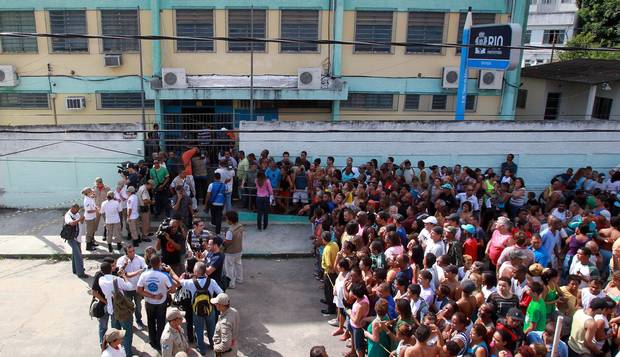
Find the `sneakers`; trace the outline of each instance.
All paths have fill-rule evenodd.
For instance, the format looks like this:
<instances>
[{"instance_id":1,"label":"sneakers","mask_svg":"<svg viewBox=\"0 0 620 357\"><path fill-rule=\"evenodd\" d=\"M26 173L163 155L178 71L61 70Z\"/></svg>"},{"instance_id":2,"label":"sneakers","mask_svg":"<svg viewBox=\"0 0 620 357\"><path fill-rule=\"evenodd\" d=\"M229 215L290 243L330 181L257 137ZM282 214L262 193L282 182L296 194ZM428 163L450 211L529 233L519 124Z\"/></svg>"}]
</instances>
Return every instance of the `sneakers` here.
<instances>
[{"instance_id":1,"label":"sneakers","mask_svg":"<svg viewBox=\"0 0 620 357\"><path fill-rule=\"evenodd\" d=\"M338 322L337 318L336 318L329 320L327 323L331 326L337 327L338 326Z\"/></svg>"},{"instance_id":2,"label":"sneakers","mask_svg":"<svg viewBox=\"0 0 620 357\"><path fill-rule=\"evenodd\" d=\"M108 251L111 253L113 253L113 248L111 243L108 243Z\"/></svg>"},{"instance_id":3,"label":"sneakers","mask_svg":"<svg viewBox=\"0 0 620 357\"><path fill-rule=\"evenodd\" d=\"M139 321L136 321L137 326L141 329L145 329L146 327L144 323L142 321L138 320Z\"/></svg>"}]
</instances>

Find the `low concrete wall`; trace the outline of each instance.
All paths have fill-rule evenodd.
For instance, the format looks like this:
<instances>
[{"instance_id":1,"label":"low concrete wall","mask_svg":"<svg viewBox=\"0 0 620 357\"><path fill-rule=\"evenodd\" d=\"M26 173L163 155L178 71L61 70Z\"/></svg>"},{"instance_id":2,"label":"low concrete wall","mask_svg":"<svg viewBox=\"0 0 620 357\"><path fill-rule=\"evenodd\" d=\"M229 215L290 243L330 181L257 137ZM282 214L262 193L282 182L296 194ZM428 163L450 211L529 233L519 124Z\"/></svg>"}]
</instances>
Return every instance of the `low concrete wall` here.
<instances>
[{"instance_id":1,"label":"low concrete wall","mask_svg":"<svg viewBox=\"0 0 620 357\"><path fill-rule=\"evenodd\" d=\"M108 186L114 187L119 178L116 165L124 161L138 162L143 156L143 145L142 134L138 134L134 137L110 131L130 132L142 129L140 124L111 124L109 125L80 125L0 127L0 203L0 207L25 208L54 208L67 207L72 201L81 201L80 191L85 186L92 186L95 177L100 176ZM41 134L1 132L3 130L11 131L18 130L32 131L73 130L86 130L79 133Z\"/></svg>"},{"instance_id":2,"label":"low concrete wall","mask_svg":"<svg viewBox=\"0 0 620 357\"><path fill-rule=\"evenodd\" d=\"M524 178L527 188L534 191L540 191L546 186L553 175L564 172L567 167L577 168L588 165L605 172L620 163L620 123L600 121L508 122L497 121L433 122L241 122L240 129L246 131L240 133L240 149L257 154L266 147L274 157L280 157L283 151L289 151L292 157L298 156L300 151L306 150L311 158L320 157L324 163L327 156L335 156L337 165L343 165L348 156L353 156L355 165L375 157L381 162L391 155L399 162L409 158L414 164L419 160L425 160L428 167L434 164L451 166L459 164L482 168L493 167L497 172L507 153L514 153L519 175Z\"/></svg>"}]
</instances>

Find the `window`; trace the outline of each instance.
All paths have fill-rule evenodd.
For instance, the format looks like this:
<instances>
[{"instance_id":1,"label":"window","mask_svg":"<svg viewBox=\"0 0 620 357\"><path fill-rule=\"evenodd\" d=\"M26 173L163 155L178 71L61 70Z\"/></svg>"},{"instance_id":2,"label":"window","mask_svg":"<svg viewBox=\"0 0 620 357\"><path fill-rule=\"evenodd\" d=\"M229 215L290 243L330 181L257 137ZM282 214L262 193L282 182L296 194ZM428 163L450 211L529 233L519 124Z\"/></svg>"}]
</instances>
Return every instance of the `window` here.
<instances>
[{"instance_id":1,"label":"window","mask_svg":"<svg viewBox=\"0 0 620 357\"><path fill-rule=\"evenodd\" d=\"M526 30L524 34L523 43L525 44L529 44L531 41L531 37L532 31L530 30Z\"/></svg>"},{"instance_id":2,"label":"window","mask_svg":"<svg viewBox=\"0 0 620 357\"><path fill-rule=\"evenodd\" d=\"M420 95L418 94L407 94L405 97L405 104L404 109L407 110L419 110L420 100Z\"/></svg>"},{"instance_id":3,"label":"window","mask_svg":"<svg viewBox=\"0 0 620 357\"><path fill-rule=\"evenodd\" d=\"M228 36L231 38L246 38L250 37L259 38L266 38L266 10L254 10L253 12L253 32L251 28L251 10L228 10ZM249 52L253 48L254 51L264 52L266 48L265 42L231 41L227 43L229 52Z\"/></svg>"},{"instance_id":4,"label":"window","mask_svg":"<svg viewBox=\"0 0 620 357\"><path fill-rule=\"evenodd\" d=\"M565 30L544 30L543 37L543 44L563 44L565 39Z\"/></svg>"},{"instance_id":5,"label":"window","mask_svg":"<svg viewBox=\"0 0 620 357\"><path fill-rule=\"evenodd\" d=\"M312 10L281 10L281 37L287 39L319 40L319 12ZM280 48L282 52L318 52L318 44L314 43L281 43Z\"/></svg>"},{"instance_id":6,"label":"window","mask_svg":"<svg viewBox=\"0 0 620 357\"><path fill-rule=\"evenodd\" d=\"M546 103L544 115L544 119L550 120L557 119L559 112L561 93L548 93Z\"/></svg>"},{"instance_id":7,"label":"window","mask_svg":"<svg viewBox=\"0 0 620 357\"><path fill-rule=\"evenodd\" d=\"M393 94L365 93L350 93L348 100L342 102L343 108L356 109L364 109L387 110L394 110L394 98Z\"/></svg>"},{"instance_id":8,"label":"window","mask_svg":"<svg viewBox=\"0 0 620 357\"><path fill-rule=\"evenodd\" d=\"M594 105L593 108L592 117L595 118L609 120L613 101L611 98L595 97Z\"/></svg>"},{"instance_id":9,"label":"window","mask_svg":"<svg viewBox=\"0 0 620 357\"><path fill-rule=\"evenodd\" d=\"M432 98L431 109L434 110L447 110L447 95L433 95Z\"/></svg>"},{"instance_id":10,"label":"window","mask_svg":"<svg viewBox=\"0 0 620 357\"><path fill-rule=\"evenodd\" d=\"M100 93L99 96L100 102L99 109L138 109L142 107L141 92L121 92L119 93ZM154 107L154 100L145 100L145 107L150 108Z\"/></svg>"},{"instance_id":11,"label":"window","mask_svg":"<svg viewBox=\"0 0 620 357\"><path fill-rule=\"evenodd\" d=\"M101 26L103 35L124 35L128 36L140 34L138 23L138 14L136 10L101 10ZM139 41L136 39L103 39L103 52L130 52L139 50Z\"/></svg>"},{"instance_id":12,"label":"window","mask_svg":"<svg viewBox=\"0 0 620 357\"><path fill-rule=\"evenodd\" d=\"M45 109L49 108L48 95L47 93L0 93L0 108L9 108L32 109Z\"/></svg>"},{"instance_id":13,"label":"window","mask_svg":"<svg viewBox=\"0 0 620 357\"><path fill-rule=\"evenodd\" d=\"M517 109L518 108L524 109L526 108L527 98L528 91L524 89L519 89L518 92L516 104Z\"/></svg>"},{"instance_id":14,"label":"window","mask_svg":"<svg viewBox=\"0 0 620 357\"><path fill-rule=\"evenodd\" d=\"M214 32L213 27L213 10L176 10L176 35L182 37L213 37ZM212 40L207 41L189 40L177 40L176 43L178 52L209 52L214 50L214 44Z\"/></svg>"},{"instance_id":15,"label":"window","mask_svg":"<svg viewBox=\"0 0 620 357\"><path fill-rule=\"evenodd\" d=\"M19 32L36 33L35 20L33 11L0 11L0 32ZM37 43L37 39L33 37L2 37L0 40L1 42L2 52L11 53L36 53L38 50Z\"/></svg>"},{"instance_id":16,"label":"window","mask_svg":"<svg viewBox=\"0 0 620 357\"><path fill-rule=\"evenodd\" d=\"M50 27L52 33L64 33L87 34L86 12L82 10L55 10L53 11L49 11ZM66 52L70 53L81 52L88 52L88 38L52 38L51 40L52 52Z\"/></svg>"},{"instance_id":17,"label":"window","mask_svg":"<svg viewBox=\"0 0 620 357\"><path fill-rule=\"evenodd\" d=\"M356 15L355 34L355 40L362 42L374 42L389 43L392 39L392 29L393 13L388 11L375 12L367 11L358 11ZM391 53L391 44L379 45L375 45L357 44L353 46L355 52L386 53Z\"/></svg>"},{"instance_id":18,"label":"window","mask_svg":"<svg viewBox=\"0 0 620 357\"><path fill-rule=\"evenodd\" d=\"M444 13L422 12L409 12L408 25L407 42L411 43L415 42L422 43L439 43L443 42L443 34L445 14ZM441 47L413 45L406 47L406 53L441 53Z\"/></svg>"},{"instance_id":19,"label":"window","mask_svg":"<svg viewBox=\"0 0 620 357\"><path fill-rule=\"evenodd\" d=\"M472 25L476 25L493 24L495 23L495 14L491 13L472 13ZM467 13L460 13L459 18L458 33L457 42L461 44L462 38L462 34L465 21ZM460 54L460 46L456 50L456 54Z\"/></svg>"},{"instance_id":20,"label":"window","mask_svg":"<svg viewBox=\"0 0 620 357\"><path fill-rule=\"evenodd\" d=\"M466 98L465 109L466 111L475 112L476 110L476 108L477 96L473 95L467 95Z\"/></svg>"}]
</instances>

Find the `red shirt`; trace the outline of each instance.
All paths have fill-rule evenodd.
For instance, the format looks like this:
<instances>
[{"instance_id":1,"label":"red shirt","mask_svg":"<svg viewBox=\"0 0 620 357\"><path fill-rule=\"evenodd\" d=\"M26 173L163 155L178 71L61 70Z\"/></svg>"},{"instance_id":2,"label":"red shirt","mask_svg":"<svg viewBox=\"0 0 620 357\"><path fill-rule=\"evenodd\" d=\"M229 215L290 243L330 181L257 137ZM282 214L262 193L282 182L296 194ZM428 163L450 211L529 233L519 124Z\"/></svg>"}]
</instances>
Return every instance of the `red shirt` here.
<instances>
[{"instance_id":1,"label":"red shirt","mask_svg":"<svg viewBox=\"0 0 620 357\"><path fill-rule=\"evenodd\" d=\"M198 149L197 148L193 148L184 152L181 157L182 162L184 166L184 171L186 175L192 175L192 173L191 158L197 154L198 153Z\"/></svg>"},{"instance_id":2,"label":"red shirt","mask_svg":"<svg viewBox=\"0 0 620 357\"><path fill-rule=\"evenodd\" d=\"M473 261L477 261L478 247L478 243L476 239L472 237L470 237L464 242L463 247L463 254L465 254L470 255L473 259Z\"/></svg>"}]
</instances>

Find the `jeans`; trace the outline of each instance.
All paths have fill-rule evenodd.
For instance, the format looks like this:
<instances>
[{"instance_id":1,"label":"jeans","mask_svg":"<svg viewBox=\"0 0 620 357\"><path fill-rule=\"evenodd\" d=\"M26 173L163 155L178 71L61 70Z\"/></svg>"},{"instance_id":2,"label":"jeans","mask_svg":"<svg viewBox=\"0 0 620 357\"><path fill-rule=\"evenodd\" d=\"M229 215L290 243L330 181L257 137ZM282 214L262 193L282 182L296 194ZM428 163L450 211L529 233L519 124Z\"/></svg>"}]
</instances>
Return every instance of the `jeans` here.
<instances>
[{"instance_id":1,"label":"jeans","mask_svg":"<svg viewBox=\"0 0 620 357\"><path fill-rule=\"evenodd\" d=\"M609 265L612 258L612 252L608 250L603 249L599 249L600 255L602 256L603 264L603 268L601 272L601 276L605 279L609 274Z\"/></svg>"},{"instance_id":2,"label":"jeans","mask_svg":"<svg viewBox=\"0 0 620 357\"><path fill-rule=\"evenodd\" d=\"M204 339L204 331L206 326L207 332L207 337L212 348L213 346L213 337L215 332L215 328L217 320L217 311L214 306L212 311L210 315L205 317L203 316L193 316L194 322L194 329L196 340L196 346L200 353L206 353L206 347Z\"/></svg>"},{"instance_id":3,"label":"jeans","mask_svg":"<svg viewBox=\"0 0 620 357\"><path fill-rule=\"evenodd\" d=\"M142 322L142 315L141 306L142 296L140 295L134 290L135 291L125 291L125 296L127 296L130 300L134 302L135 306L135 311L134 313L136 321L138 321Z\"/></svg>"},{"instance_id":4,"label":"jeans","mask_svg":"<svg viewBox=\"0 0 620 357\"><path fill-rule=\"evenodd\" d=\"M215 233L220 235L222 222L223 208L225 207L211 204L210 206L211 222L215 227Z\"/></svg>"},{"instance_id":5,"label":"jeans","mask_svg":"<svg viewBox=\"0 0 620 357\"><path fill-rule=\"evenodd\" d=\"M147 302L146 307L148 329L149 339L149 343L153 348L157 350L161 350L160 340L165 326L166 320L166 303L158 304L151 304Z\"/></svg>"},{"instance_id":6,"label":"jeans","mask_svg":"<svg viewBox=\"0 0 620 357\"><path fill-rule=\"evenodd\" d=\"M241 258L242 258L242 253L237 253L233 254L227 253L226 252L224 261L225 265L225 270L226 276L230 278L230 287L235 287L236 283L243 283L243 270Z\"/></svg>"},{"instance_id":7,"label":"jeans","mask_svg":"<svg viewBox=\"0 0 620 357\"><path fill-rule=\"evenodd\" d=\"M193 316L192 304L191 300L184 300L182 307L182 310L186 311L185 312L186 328L187 338L189 343L195 343L194 327Z\"/></svg>"},{"instance_id":8,"label":"jeans","mask_svg":"<svg viewBox=\"0 0 620 357\"><path fill-rule=\"evenodd\" d=\"M225 202L224 211L227 212L232 210L232 192L226 192L225 195Z\"/></svg>"},{"instance_id":9,"label":"jeans","mask_svg":"<svg viewBox=\"0 0 620 357\"><path fill-rule=\"evenodd\" d=\"M127 355L133 355L131 351L132 351L133 329L133 319L123 322L118 321L111 315L111 323L112 327L118 329L122 329L126 331L125 335L123 339L123 345L125 349Z\"/></svg>"},{"instance_id":10,"label":"jeans","mask_svg":"<svg viewBox=\"0 0 620 357\"><path fill-rule=\"evenodd\" d=\"M262 197L258 196L260 197L256 197L257 217L257 223L258 229L266 229L268 225L269 198L270 197Z\"/></svg>"},{"instance_id":11,"label":"jeans","mask_svg":"<svg viewBox=\"0 0 620 357\"><path fill-rule=\"evenodd\" d=\"M79 276L84 275L84 268L82 255L81 250L81 243L76 240L78 239L72 239L67 241L71 248L72 252L72 270L73 274L75 274Z\"/></svg>"},{"instance_id":12,"label":"jeans","mask_svg":"<svg viewBox=\"0 0 620 357\"><path fill-rule=\"evenodd\" d=\"M110 315L108 314L106 310L101 318L98 319L99 325L99 344L102 345L103 343L104 337L106 332L108 328L108 323L110 319Z\"/></svg>"}]
</instances>

